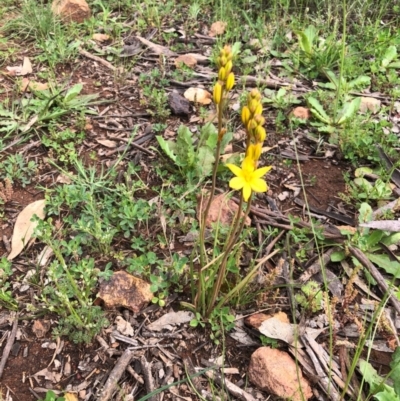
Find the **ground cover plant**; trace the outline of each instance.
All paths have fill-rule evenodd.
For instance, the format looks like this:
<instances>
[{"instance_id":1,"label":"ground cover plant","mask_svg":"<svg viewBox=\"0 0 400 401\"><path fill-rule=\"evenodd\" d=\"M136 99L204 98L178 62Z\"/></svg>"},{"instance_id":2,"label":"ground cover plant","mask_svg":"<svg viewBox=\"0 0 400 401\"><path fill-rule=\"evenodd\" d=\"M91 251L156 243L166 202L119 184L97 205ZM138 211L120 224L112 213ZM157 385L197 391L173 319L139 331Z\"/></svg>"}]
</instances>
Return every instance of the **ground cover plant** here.
<instances>
[{"instance_id":1,"label":"ground cover plant","mask_svg":"<svg viewBox=\"0 0 400 401\"><path fill-rule=\"evenodd\" d=\"M0 398L7 400L69 400L254 399L400 400L400 322L399 197L400 193L399 8L395 2L324 1L179 1L90 0L85 18L74 21L45 1L5 0L0 11L0 347Z\"/></svg>"}]
</instances>

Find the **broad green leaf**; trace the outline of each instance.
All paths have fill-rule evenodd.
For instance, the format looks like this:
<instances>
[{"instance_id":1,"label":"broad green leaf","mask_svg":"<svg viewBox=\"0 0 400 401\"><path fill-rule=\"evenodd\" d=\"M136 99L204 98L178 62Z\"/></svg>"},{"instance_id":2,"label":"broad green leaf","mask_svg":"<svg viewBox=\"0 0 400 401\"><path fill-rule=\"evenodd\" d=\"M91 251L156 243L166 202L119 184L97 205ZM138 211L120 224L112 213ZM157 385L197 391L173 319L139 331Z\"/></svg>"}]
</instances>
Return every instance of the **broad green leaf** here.
<instances>
[{"instance_id":1,"label":"broad green leaf","mask_svg":"<svg viewBox=\"0 0 400 401\"><path fill-rule=\"evenodd\" d=\"M381 65L384 69L385 68L397 57L397 50L395 46L394 45L390 45L392 46L389 46L384 55L382 60Z\"/></svg>"},{"instance_id":2,"label":"broad green leaf","mask_svg":"<svg viewBox=\"0 0 400 401\"><path fill-rule=\"evenodd\" d=\"M393 62L388 65L387 68L400 69L400 61L395 61L397 62Z\"/></svg>"},{"instance_id":3,"label":"broad green leaf","mask_svg":"<svg viewBox=\"0 0 400 401\"><path fill-rule=\"evenodd\" d=\"M235 42L232 46L232 54L234 57L238 55L240 51L242 44L241 42Z\"/></svg>"},{"instance_id":4,"label":"broad green leaf","mask_svg":"<svg viewBox=\"0 0 400 401\"><path fill-rule=\"evenodd\" d=\"M280 88L277 93L276 96L277 99L282 98L286 95L287 92L285 88Z\"/></svg>"},{"instance_id":5,"label":"broad green leaf","mask_svg":"<svg viewBox=\"0 0 400 401\"><path fill-rule=\"evenodd\" d=\"M177 164L182 167L190 167L194 166L195 162L195 152L193 142L193 138L192 134L186 126L182 125L178 129L178 133L177 137L176 146Z\"/></svg>"},{"instance_id":6,"label":"broad green leaf","mask_svg":"<svg viewBox=\"0 0 400 401\"><path fill-rule=\"evenodd\" d=\"M353 181L356 185L367 191L367 192L372 191L373 187L373 186L369 181L362 177L357 177L359 178L355 178Z\"/></svg>"},{"instance_id":7,"label":"broad green leaf","mask_svg":"<svg viewBox=\"0 0 400 401\"><path fill-rule=\"evenodd\" d=\"M300 48L308 55L311 55L313 51L313 49L312 49L314 41L316 37L317 31L315 27L311 25L309 25L304 31L300 31L296 32L297 36L298 36Z\"/></svg>"},{"instance_id":8,"label":"broad green leaf","mask_svg":"<svg viewBox=\"0 0 400 401\"><path fill-rule=\"evenodd\" d=\"M227 132L223 137L221 143L221 153L224 153L224 150L225 148L229 143L232 139L233 137L233 133L231 132Z\"/></svg>"},{"instance_id":9,"label":"broad green leaf","mask_svg":"<svg viewBox=\"0 0 400 401\"><path fill-rule=\"evenodd\" d=\"M367 237L366 246L368 250L370 250L379 243L384 235L384 232L380 230L375 230L371 232L367 235Z\"/></svg>"},{"instance_id":10,"label":"broad green leaf","mask_svg":"<svg viewBox=\"0 0 400 401\"><path fill-rule=\"evenodd\" d=\"M331 124L331 119L327 114L323 108L323 107L317 99L310 96L307 100L308 103L311 108L311 112L321 121L327 124Z\"/></svg>"},{"instance_id":11,"label":"broad green leaf","mask_svg":"<svg viewBox=\"0 0 400 401\"><path fill-rule=\"evenodd\" d=\"M372 219L373 212L371 206L367 203L363 202L360 206L359 211L359 223L363 223L371 221Z\"/></svg>"},{"instance_id":12,"label":"broad green leaf","mask_svg":"<svg viewBox=\"0 0 400 401\"><path fill-rule=\"evenodd\" d=\"M243 57L245 58L241 59L242 63L247 64L251 64L256 62L257 60L257 56L255 55L250 55L252 56Z\"/></svg>"},{"instance_id":13,"label":"broad green leaf","mask_svg":"<svg viewBox=\"0 0 400 401\"><path fill-rule=\"evenodd\" d=\"M373 172L373 170L371 168L367 167L359 167L361 168L357 168L354 173L355 177L362 177L366 174L372 174Z\"/></svg>"},{"instance_id":14,"label":"broad green leaf","mask_svg":"<svg viewBox=\"0 0 400 401\"><path fill-rule=\"evenodd\" d=\"M382 238L381 242L385 245L388 246L399 243L400 241L400 232L396 232L398 233L394 233L386 237Z\"/></svg>"},{"instance_id":15,"label":"broad green leaf","mask_svg":"<svg viewBox=\"0 0 400 401\"><path fill-rule=\"evenodd\" d=\"M77 84L68 90L64 98L64 102L67 103L69 102L79 95L83 87L83 85L81 84Z\"/></svg>"},{"instance_id":16,"label":"broad green leaf","mask_svg":"<svg viewBox=\"0 0 400 401\"><path fill-rule=\"evenodd\" d=\"M354 99L350 102L345 104L339 114L341 116L340 117L337 121L338 124L342 124L354 116L359 109L360 107L361 101L361 97L359 97Z\"/></svg>"},{"instance_id":17,"label":"broad green leaf","mask_svg":"<svg viewBox=\"0 0 400 401\"><path fill-rule=\"evenodd\" d=\"M371 82L371 78L367 76L361 76L349 82L349 85L350 89L367 86L369 86Z\"/></svg>"},{"instance_id":18,"label":"broad green leaf","mask_svg":"<svg viewBox=\"0 0 400 401\"><path fill-rule=\"evenodd\" d=\"M379 401L400 401L400 398L396 396L396 394L393 389L393 388L386 385L385 384L385 389L382 391L374 395L374 399L375 398Z\"/></svg>"},{"instance_id":19,"label":"broad green leaf","mask_svg":"<svg viewBox=\"0 0 400 401\"><path fill-rule=\"evenodd\" d=\"M392 275L396 278L400 278L400 262L398 261L392 261L390 260L388 255L380 254L378 254L366 253L366 255L370 261L386 271L388 273Z\"/></svg>"},{"instance_id":20,"label":"broad green leaf","mask_svg":"<svg viewBox=\"0 0 400 401\"><path fill-rule=\"evenodd\" d=\"M344 251L336 251L338 252L333 252L330 257L332 262L339 262L344 260L345 258L346 260L346 255Z\"/></svg>"},{"instance_id":21,"label":"broad green leaf","mask_svg":"<svg viewBox=\"0 0 400 401\"><path fill-rule=\"evenodd\" d=\"M160 136L156 136L156 138L161 148L167 156L171 158L175 163L176 161L176 156L172 151L170 148L169 144L165 139Z\"/></svg>"},{"instance_id":22,"label":"broad green leaf","mask_svg":"<svg viewBox=\"0 0 400 401\"><path fill-rule=\"evenodd\" d=\"M359 360L359 365L361 373L365 381L369 384L371 393L375 392L382 380L382 379L378 374L371 364L366 361L362 359Z\"/></svg>"},{"instance_id":23,"label":"broad green leaf","mask_svg":"<svg viewBox=\"0 0 400 401\"><path fill-rule=\"evenodd\" d=\"M199 149L198 155L198 159L196 167L197 173L198 171L198 176L203 178L204 177L208 176L212 171L215 160L214 151L210 148L208 146L204 146Z\"/></svg>"},{"instance_id":24,"label":"broad green leaf","mask_svg":"<svg viewBox=\"0 0 400 401\"><path fill-rule=\"evenodd\" d=\"M392 360L390 364L391 370L390 377L393 381L394 385L394 390L397 395L397 397L400 397L400 347L397 347L392 356Z\"/></svg>"}]
</instances>

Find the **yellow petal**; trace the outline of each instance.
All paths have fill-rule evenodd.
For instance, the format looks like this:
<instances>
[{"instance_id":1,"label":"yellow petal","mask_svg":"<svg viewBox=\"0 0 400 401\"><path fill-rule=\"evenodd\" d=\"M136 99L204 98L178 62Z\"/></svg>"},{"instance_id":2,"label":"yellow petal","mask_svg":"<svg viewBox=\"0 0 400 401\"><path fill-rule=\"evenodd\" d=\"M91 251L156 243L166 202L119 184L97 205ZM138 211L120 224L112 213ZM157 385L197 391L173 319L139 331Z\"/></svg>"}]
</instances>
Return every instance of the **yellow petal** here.
<instances>
[{"instance_id":1,"label":"yellow petal","mask_svg":"<svg viewBox=\"0 0 400 401\"><path fill-rule=\"evenodd\" d=\"M226 164L226 167L228 167L232 173L238 177L243 177L242 169L237 166L233 164Z\"/></svg>"},{"instance_id":2,"label":"yellow petal","mask_svg":"<svg viewBox=\"0 0 400 401\"><path fill-rule=\"evenodd\" d=\"M269 189L268 188L266 181L260 178L259 178L252 180L250 184L251 188L254 192L261 192L259 193L265 192Z\"/></svg>"},{"instance_id":3,"label":"yellow petal","mask_svg":"<svg viewBox=\"0 0 400 401\"><path fill-rule=\"evenodd\" d=\"M235 177L230 180L229 185L232 189L238 190L242 189L245 184L246 184L243 178L237 177Z\"/></svg>"},{"instance_id":4,"label":"yellow petal","mask_svg":"<svg viewBox=\"0 0 400 401\"><path fill-rule=\"evenodd\" d=\"M256 179L263 177L264 175L272 169L272 166L267 166L260 168L254 171L253 173L253 177Z\"/></svg>"},{"instance_id":5,"label":"yellow petal","mask_svg":"<svg viewBox=\"0 0 400 401\"><path fill-rule=\"evenodd\" d=\"M250 185L246 183L243 188L242 194L243 192L243 197L244 201L246 201L247 202L250 196L252 191Z\"/></svg>"}]
</instances>

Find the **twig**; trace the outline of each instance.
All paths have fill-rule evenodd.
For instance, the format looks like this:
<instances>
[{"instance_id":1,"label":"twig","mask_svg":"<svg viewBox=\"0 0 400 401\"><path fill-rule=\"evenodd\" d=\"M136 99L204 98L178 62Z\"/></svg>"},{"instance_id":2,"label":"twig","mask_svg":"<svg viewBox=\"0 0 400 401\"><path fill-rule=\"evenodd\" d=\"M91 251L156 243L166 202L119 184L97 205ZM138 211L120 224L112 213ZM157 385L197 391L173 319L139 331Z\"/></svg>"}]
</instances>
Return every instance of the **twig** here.
<instances>
[{"instance_id":1,"label":"twig","mask_svg":"<svg viewBox=\"0 0 400 401\"><path fill-rule=\"evenodd\" d=\"M98 401L108 401L111 397L114 391L117 386L119 380L129 364L133 356L133 352L128 349L124 351L124 352L118 360L116 364L112 370L104 386Z\"/></svg>"},{"instance_id":2,"label":"twig","mask_svg":"<svg viewBox=\"0 0 400 401\"><path fill-rule=\"evenodd\" d=\"M256 401L256 399L250 394L246 392L231 382L225 377L223 377L218 373L210 370L210 371L205 372L205 373L208 377L212 379L220 385L221 386L225 386L229 393L243 401Z\"/></svg>"},{"instance_id":3,"label":"twig","mask_svg":"<svg viewBox=\"0 0 400 401\"><path fill-rule=\"evenodd\" d=\"M4 348L2 357L0 363L0 378L1 378L8 358L16 336L18 325L18 313L16 313L14 320L12 329L9 337L6 344L5 348Z\"/></svg>"},{"instance_id":4,"label":"twig","mask_svg":"<svg viewBox=\"0 0 400 401\"><path fill-rule=\"evenodd\" d=\"M120 71L120 68L118 68L112 65L112 64L105 60L100 57L94 55L80 48L78 53L101 64L109 69L113 71Z\"/></svg>"},{"instance_id":5,"label":"twig","mask_svg":"<svg viewBox=\"0 0 400 401\"><path fill-rule=\"evenodd\" d=\"M398 314L400 314L400 302L391 290L391 289L379 271L369 259L365 255L362 251L357 248L349 247L349 250L354 257L368 270L376 281L381 291L385 294L387 293L392 304Z\"/></svg>"},{"instance_id":6,"label":"twig","mask_svg":"<svg viewBox=\"0 0 400 401\"><path fill-rule=\"evenodd\" d=\"M322 266L326 266L326 265L330 260L331 254L336 251L337 251L337 248L333 247L323 254L321 258L318 258L316 262L311 265L298 279L298 282L303 283L307 282L310 278L322 269Z\"/></svg>"},{"instance_id":7,"label":"twig","mask_svg":"<svg viewBox=\"0 0 400 401\"><path fill-rule=\"evenodd\" d=\"M144 380L147 394L153 392L155 388L154 381L151 370L151 363L148 363L144 355L140 358L140 362L142 370ZM147 399L150 401L158 401L159 399L158 395L154 395L151 397Z\"/></svg>"}]
</instances>

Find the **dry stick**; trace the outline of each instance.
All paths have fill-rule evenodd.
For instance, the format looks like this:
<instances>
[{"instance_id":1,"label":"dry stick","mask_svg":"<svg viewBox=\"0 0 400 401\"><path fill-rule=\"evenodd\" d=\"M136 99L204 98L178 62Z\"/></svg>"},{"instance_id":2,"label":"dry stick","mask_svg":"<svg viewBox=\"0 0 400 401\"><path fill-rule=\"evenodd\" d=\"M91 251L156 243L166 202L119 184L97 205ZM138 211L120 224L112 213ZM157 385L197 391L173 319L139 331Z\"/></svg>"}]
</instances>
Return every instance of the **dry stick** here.
<instances>
[{"instance_id":1,"label":"dry stick","mask_svg":"<svg viewBox=\"0 0 400 401\"><path fill-rule=\"evenodd\" d=\"M105 60L100 57L94 55L80 48L78 53L101 64L109 69L113 71L118 71L119 69L112 65L112 64Z\"/></svg>"},{"instance_id":2,"label":"dry stick","mask_svg":"<svg viewBox=\"0 0 400 401\"><path fill-rule=\"evenodd\" d=\"M16 336L18 325L18 312L15 316L12 329L10 335L8 339L5 347L3 351L3 353L0 364L0 378L1 378L8 358Z\"/></svg>"},{"instance_id":3,"label":"dry stick","mask_svg":"<svg viewBox=\"0 0 400 401\"><path fill-rule=\"evenodd\" d=\"M246 392L239 387L234 384L224 377L222 377L219 373L210 370L204 373L206 374L206 375L217 383L221 386L225 386L228 391L235 397L239 398L240 400L247 401L256 401L256 399L250 394Z\"/></svg>"},{"instance_id":4,"label":"dry stick","mask_svg":"<svg viewBox=\"0 0 400 401\"><path fill-rule=\"evenodd\" d=\"M298 282L304 283L308 281L310 278L322 269L322 266L325 266L330 260L331 254L339 249L335 248L330 248L328 251L323 254L321 258L320 258L314 263L298 278Z\"/></svg>"},{"instance_id":5,"label":"dry stick","mask_svg":"<svg viewBox=\"0 0 400 401\"><path fill-rule=\"evenodd\" d=\"M108 401L111 397L114 391L117 386L119 380L129 364L133 356L133 352L128 349L124 351L124 352L118 360L116 364L112 370L104 386L101 394L98 401Z\"/></svg>"},{"instance_id":6,"label":"dry stick","mask_svg":"<svg viewBox=\"0 0 400 401\"><path fill-rule=\"evenodd\" d=\"M381 274L378 270L374 265L365 255L362 251L357 248L349 247L349 250L354 257L370 272L373 277L377 282L379 289L385 294L387 293L392 304L398 314L400 314L400 301L393 294L389 286L386 282Z\"/></svg>"},{"instance_id":7,"label":"dry stick","mask_svg":"<svg viewBox=\"0 0 400 401\"><path fill-rule=\"evenodd\" d=\"M330 396L330 400L331 399L335 401L340 401L340 395L336 388L329 378L326 374L317 357L314 353L304 336L302 336L303 342L307 350L307 355L311 360L314 366L314 368L317 373L318 379L318 383L321 388L326 394Z\"/></svg>"},{"instance_id":8,"label":"dry stick","mask_svg":"<svg viewBox=\"0 0 400 401\"><path fill-rule=\"evenodd\" d=\"M144 355L140 358L140 362L142 370L144 380L147 394L153 392L155 388L154 381L151 370L151 363L148 363ZM154 395L147 400L152 401L158 401L159 399L158 395Z\"/></svg>"}]
</instances>

